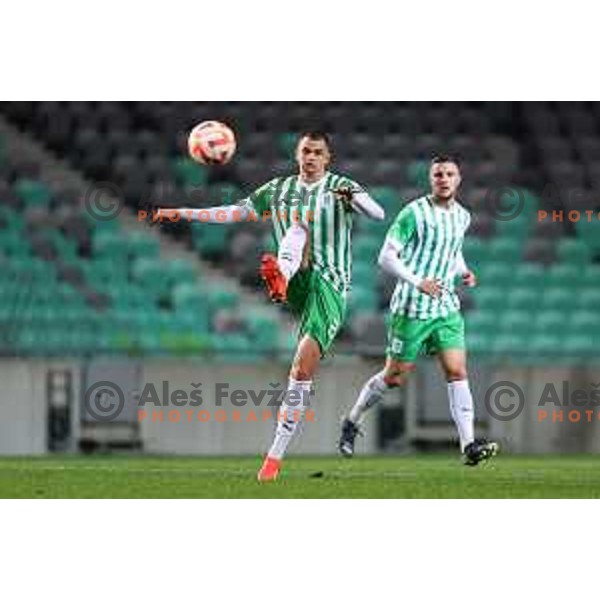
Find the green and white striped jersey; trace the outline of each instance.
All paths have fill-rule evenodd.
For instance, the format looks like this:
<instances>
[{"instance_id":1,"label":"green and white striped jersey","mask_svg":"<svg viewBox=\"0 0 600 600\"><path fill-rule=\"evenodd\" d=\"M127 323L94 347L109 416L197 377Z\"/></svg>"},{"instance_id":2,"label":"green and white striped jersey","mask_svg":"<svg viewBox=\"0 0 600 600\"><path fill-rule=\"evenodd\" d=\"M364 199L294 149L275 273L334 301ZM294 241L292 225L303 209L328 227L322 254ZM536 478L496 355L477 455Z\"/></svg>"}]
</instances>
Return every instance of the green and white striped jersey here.
<instances>
[{"instance_id":1,"label":"green and white striped jersey","mask_svg":"<svg viewBox=\"0 0 600 600\"><path fill-rule=\"evenodd\" d=\"M270 213L277 247L293 222L301 222L307 225L310 231L311 257L311 267L340 292L347 292L351 285L352 260L351 255L351 236L353 220L353 212L351 208L334 197L332 190L342 187L361 189L355 182L346 177L334 173L328 172L321 180L312 184L303 183L298 175L274 179L255 191L249 198L249 208L257 213L258 218L262 220L265 213Z\"/></svg>"},{"instance_id":2,"label":"green and white striped jersey","mask_svg":"<svg viewBox=\"0 0 600 600\"><path fill-rule=\"evenodd\" d=\"M400 257L409 269L421 278L441 280L446 288L439 298L433 298L419 290L411 284L402 280L398 282L391 301L391 311L395 314L404 314L411 318L428 319L446 316L459 310L460 303L454 289L454 280L457 258L462 250L464 236L470 225L471 219L470 212L455 200L448 208L442 208L434 203L431 196L425 196L411 202L402 209L388 233L388 237L402 246Z\"/></svg>"}]
</instances>

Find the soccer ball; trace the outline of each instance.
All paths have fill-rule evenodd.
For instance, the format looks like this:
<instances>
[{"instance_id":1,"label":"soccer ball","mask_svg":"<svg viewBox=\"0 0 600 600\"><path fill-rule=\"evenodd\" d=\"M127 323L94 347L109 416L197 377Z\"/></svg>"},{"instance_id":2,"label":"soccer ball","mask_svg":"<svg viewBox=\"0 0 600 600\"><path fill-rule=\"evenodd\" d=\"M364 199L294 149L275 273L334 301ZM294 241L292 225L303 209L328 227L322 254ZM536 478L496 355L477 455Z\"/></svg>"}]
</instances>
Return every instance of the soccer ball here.
<instances>
[{"instance_id":1,"label":"soccer ball","mask_svg":"<svg viewBox=\"0 0 600 600\"><path fill-rule=\"evenodd\" d=\"M225 165L231 160L235 153L237 145L235 135L231 128L221 122L215 121L205 121L196 126L191 132L188 139L188 145L189 153L192 159L204 165Z\"/></svg>"}]
</instances>

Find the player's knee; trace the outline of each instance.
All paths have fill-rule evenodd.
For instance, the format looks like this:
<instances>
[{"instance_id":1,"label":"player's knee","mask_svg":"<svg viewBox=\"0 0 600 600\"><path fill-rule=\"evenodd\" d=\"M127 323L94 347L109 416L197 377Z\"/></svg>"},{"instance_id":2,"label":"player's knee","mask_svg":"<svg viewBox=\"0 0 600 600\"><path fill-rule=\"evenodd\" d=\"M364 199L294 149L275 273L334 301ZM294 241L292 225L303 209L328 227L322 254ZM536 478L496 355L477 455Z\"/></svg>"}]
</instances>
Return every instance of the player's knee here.
<instances>
[{"instance_id":1,"label":"player's knee","mask_svg":"<svg viewBox=\"0 0 600 600\"><path fill-rule=\"evenodd\" d=\"M297 381L312 381L314 377L313 369L309 368L307 365L301 364L295 364L290 371L290 379Z\"/></svg>"},{"instance_id":2,"label":"player's knee","mask_svg":"<svg viewBox=\"0 0 600 600\"><path fill-rule=\"evenodd\" d=\"M465 366L461 366L451 367L446 367L446 378L449 383L466 380L468 378L468 374Z\"/></svg>"},{"instance_id":3,"label":"player's knee","mask_svg":"<svg viewBox=\"0 0 600 600\"><path fill-rule=\"evenodd\" d=\"M392 365L388 365L384 374L384 381L387 386L391 388L395 388L403 386L406 383L408 375L412 372L416 370L416 366L408 364L402 365L394 364Z\"/></svg>"},{"instance_id":4,"label":"player's knee","mask_svg":"<svg viewBox=\"0 0 600 600\"><path fill-rule=\"evenodd\" d=\"M402 386L405 384L406 380L404 376L400 374L393 374L384 376L384 382L387 387L391 389L397 388Z\"/></svg>"}]
</instances>

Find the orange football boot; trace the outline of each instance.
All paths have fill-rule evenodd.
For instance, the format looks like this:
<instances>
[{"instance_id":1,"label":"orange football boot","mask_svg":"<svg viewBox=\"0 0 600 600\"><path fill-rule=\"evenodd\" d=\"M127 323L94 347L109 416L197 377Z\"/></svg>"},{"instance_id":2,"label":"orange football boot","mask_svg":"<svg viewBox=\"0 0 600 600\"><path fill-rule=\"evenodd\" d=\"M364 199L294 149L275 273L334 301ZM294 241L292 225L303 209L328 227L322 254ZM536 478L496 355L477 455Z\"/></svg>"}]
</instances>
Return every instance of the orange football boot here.
<instances>
[{"instance_id":1,"label":"orange football boot","mask_svg":"<svg viewBox=\"0 0 600 600\"><path fill-rule=\"evenodd\" d=\"M262 483L267 482L271 482L277 480L282 465L282 461L277 459L266 456L262 466L257 476L258 481Z\"/></svg>"},{"instance_id":2,"label":"orange football boot","mask_svg":"<svg viewBox=\"0 0 600 600\"><path fill-rule=\"evenodd\" d=\"M277 258L270 254L265 254L262 258L261 262L260 275L264 282L269 296L272 302L277 303L283 303L287 302L287 296L288 282L278 266Z\"/></svg>"}]
</instances>

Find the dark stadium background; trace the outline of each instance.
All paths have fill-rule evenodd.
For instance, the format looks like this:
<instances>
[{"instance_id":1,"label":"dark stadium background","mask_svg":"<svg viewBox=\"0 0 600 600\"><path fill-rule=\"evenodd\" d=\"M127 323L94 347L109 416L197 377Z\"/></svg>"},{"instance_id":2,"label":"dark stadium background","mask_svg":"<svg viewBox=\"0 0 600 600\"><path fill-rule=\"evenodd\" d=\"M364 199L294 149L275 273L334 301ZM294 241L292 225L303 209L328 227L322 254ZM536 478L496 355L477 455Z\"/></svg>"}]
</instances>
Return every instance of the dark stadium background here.
<instances>
[{"instance_id":1,"label":"dark stadium background","mask_svg":"<svg viewBox=\"0 0 600 600\"><path fill-rule=\"evenodd\" d=\"M271 246L269 225L218 226L171 224L152 229L137 220L137 211L149 205L201 207L228 203L243 198L260 184L293 168L292 157L297 134L315 128L332 134L335 156L334 168L364 184L388 212L383 224L357 219L354 240L354 282L348 321L330 366L323 371L319 407L336 404L321 420L333 437L308 436L306 452L331 453L341 411L352 403L355 390L383 357L386 307L394 284L375 265L387 228L404 203L426 192L428 163L433 153L450 153L461 158L464 180L461 199L473 212L473 224L464 255L480 277L480 288L462 295L467 320L469 349L481 425L516 452L600 452L597 423L536 423L538 393L548 381L588 387L599 359L600 307L600 198L600 103L518 102L4 102L0 104L0 363L20 395L18 400L5 387L3 453L41 453L64 450L129 448L159 452L258 453L267 439L268 424L239 447L216 437L180 446L161 443L161 430L146 435L127 410L116 423L97 423L81 405L86 385L103 377L134 389L149 369L183 382L201 367L237 381L272 381L268 367L284 376L295 342L288 315L267 304L257 278L258 257ZM426 360L408 390L387 402L373 422L367 449L371 452L429 448L449 443L453 434L436 368ZM222 120L236 131L239 149L230 166L204 169L186 157L186 137L192 126L205 119ZM490 381L511 380L527 391L528 405L519 420L501 423L490 419L481 400ZM564 211L562 221L538 219L538 210ZM117 218L110 218L110 208L124 206ZM579 223L568 217L569 211L581 211ZM590 223L582 212L595 211Z\"/></svg>"}]
</instances>

